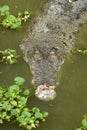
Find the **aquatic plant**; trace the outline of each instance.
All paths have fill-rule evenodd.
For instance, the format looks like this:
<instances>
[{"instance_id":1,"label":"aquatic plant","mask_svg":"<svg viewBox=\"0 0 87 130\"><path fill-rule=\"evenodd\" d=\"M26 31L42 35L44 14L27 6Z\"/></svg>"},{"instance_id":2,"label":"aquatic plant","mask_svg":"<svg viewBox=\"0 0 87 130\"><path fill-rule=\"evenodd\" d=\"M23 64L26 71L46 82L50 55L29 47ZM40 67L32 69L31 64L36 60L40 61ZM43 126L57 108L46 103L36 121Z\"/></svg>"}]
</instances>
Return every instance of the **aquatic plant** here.
<instances>
[{"instance_id":1,"label":"aquatic plant","mask_svg":"<svg viewBox=\"0 0 87 130\"><path fill-rule=\"evenodd\" d=\"M18 12L17 16L15 16L11 14L10 15L10 10L8 5L3 5L5 6L0 7L0 25L1 25L6 28L15 29L19 28L21 26L22 22L22 21L26 22L28 18L29 18L31 13L27 11L22 12L24 13Z\"/></svg>"},{"instance_id":2,"label":"aquatic plant","mask_svg":"<svg viewBox=\"0 0 87 130\"><path fill-rule=\"evenodd\" d=\"M30 93L29 89L23 89L22 86L25 81L25 79L21 77L16 77L14 80L14 84L8 87L2 86L0 86L0 123L2 124L4 121L5 120L9 122L18 122L19 124L19 126L23 126L24 127L28 130L32 130L30 129L38 127L41 121L45 121L45 117L49 116L47 112L41 113L39 108L38 107L34 107L31 109L30 110L27 106L27 101L30 95Z\"/></svg>"},{"instance_id":3,"label":"aquatic plant","mask_svg":"<svg viewBox=\"0 0 87 130\"><path fill-rule=\"evenodd\" d=\"M86 55L87 53L87 49L83 50L77 50L78 52L84 55Z\"/></svg>"},{"instance_id":4,"label":"aquatic plant","mask_svg":"<svg viewBox=\"0 0 87 130\"><path fill-rule=\"evenodd\" d=\"M80 128L75 129L78 130L87 130L87 115L84 115L82 121L81 120L81 124Z\"/></svg>"},{"instance_id":5,"label":"aquatic plant","mask_svg":"<svg viewBox=\"0 0 87 130\"><path fill-rule=\"evenodd\" d=\"M4 51L0 51L0 62L4 63L9 64L17 63L17 57L18 59L19 55L18 56L16 50L11 49L7 48L9 49L5 49Z\"/></svg>"}]
</instances>

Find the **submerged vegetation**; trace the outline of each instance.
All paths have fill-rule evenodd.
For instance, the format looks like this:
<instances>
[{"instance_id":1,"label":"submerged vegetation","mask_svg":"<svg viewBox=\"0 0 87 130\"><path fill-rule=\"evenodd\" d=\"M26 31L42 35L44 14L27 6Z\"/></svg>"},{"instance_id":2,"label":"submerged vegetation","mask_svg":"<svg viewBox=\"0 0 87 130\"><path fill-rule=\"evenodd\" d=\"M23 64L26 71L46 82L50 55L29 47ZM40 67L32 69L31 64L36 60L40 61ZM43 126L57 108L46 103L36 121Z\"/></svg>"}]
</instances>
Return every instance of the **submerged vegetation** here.
<instances>
[{"instance_id":1,"label":"submerged vegetation","mask_svg":"<svg viewBox=\"0 0 87 130\"><path fill-rule=\"evenodd\" d=\"M35 107L34 107L31 109L30 110L27 106L27 101L30 95L30 91L27 89L23 90L22 86L25 81L25 79L21 77L16 77L14 80L14 84L6 88L6 86L0 86L0 123L2 124L4 121L5 120L9 122L18 122L19 124L19 126L23 126L24 127L28 130L32 130L30 129L38 127L40 122L43 121L45 121L45 117L49 116L47 112L41 113L39 108Z\"/></svg>"},{"instance_id":2,"label":"submerged vegetation","mask_svg":"<svg viewBox=\"0 0 87 130\"><path fill-rule=\"evenodd\" d=\"M28 18L29 18L31 13L27 11L22 12L24 13L18 12L17 16L15 16L11 14L10 13L9 6L7 5L2 6L4 7L0 7L0 25L6 28L15 29L19 28L21 25L23 20L23 22L26 22Z\"/></svg>"},{"instance_id":3,"label":"submerged vegetation","mask_svg":"<svg viewBox=\"0 0 87 130\"><path fill-rule=\"evenodd\" d=\"M9 48L3 51L0 51L0 62L8 64L12 64L17 63L17 57L18 59L19 55L18 56L16 50L10 49Z\"/></svg>"}]
</instances>

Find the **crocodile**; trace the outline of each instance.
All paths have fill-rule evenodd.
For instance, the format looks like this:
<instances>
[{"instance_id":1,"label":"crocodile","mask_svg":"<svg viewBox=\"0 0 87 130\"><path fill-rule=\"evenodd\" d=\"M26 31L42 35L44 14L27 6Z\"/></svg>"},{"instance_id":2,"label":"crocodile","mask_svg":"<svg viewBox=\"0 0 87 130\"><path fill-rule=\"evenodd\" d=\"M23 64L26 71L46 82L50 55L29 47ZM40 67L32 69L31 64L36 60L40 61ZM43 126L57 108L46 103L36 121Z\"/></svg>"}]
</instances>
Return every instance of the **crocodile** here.
<instances>
[{"instance_id":1,"label":"crocodile","mask_svg":"<svg viewBox=\"0 0 87 130\"><path fill-rule=\"evenodd\" d=\"M56 96L55 91L55 87L53 88L51 88L48 86L58 86L58 73L61 67L61 66L64 62L66 55L72 52L75 47L75 34L78 33L79 29L83 24L87 22L87 0L70 0L72 1L64 0L50 0L45 6L42 13L36 18L36 21L32 28L28 30L28 36L25 38L20 46L24 54L24 58L25 60L28 64L31 70L33 76L32 77L32 84L36 84L37 86L36 90L40 91L40 94L42 91L42 94L43 98L37 94L34 94L40 99L46 100L46 94L47 96L47 100L53 100ZM50 96L52 93L51 93L50 89L54 90L54 95L51 99ZM39 86L43 86L41 92L41 88ZM46 89L48 94L45 93L46 91ZM45 90L43 93L44 88ZM35 91L35 93L38 92L36 91ZM38 87L40 88L40 89L38 89ZM49 89L49 93L48 91ZM44 97L45 95L45 99ZM49 99L48 97L49 95Z\"/></svg>"}]
</instances>

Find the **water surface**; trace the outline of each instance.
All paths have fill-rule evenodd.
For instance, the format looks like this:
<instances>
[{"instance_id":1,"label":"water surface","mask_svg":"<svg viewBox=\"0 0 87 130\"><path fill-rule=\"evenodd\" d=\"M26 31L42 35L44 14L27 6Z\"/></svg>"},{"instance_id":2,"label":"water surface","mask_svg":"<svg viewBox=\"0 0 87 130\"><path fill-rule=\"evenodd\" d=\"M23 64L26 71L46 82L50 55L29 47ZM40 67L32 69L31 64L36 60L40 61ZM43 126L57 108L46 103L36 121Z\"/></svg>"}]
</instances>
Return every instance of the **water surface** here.
<instances>
[{"instance_id":1,"label":"water surface","mask_svg":"<svg viewBox=\"0 0 87 130\"><path fill-rule=\"evenodd\" d=\"M82 55L77 52L74 52L74 53L66 57L66 59L64 63L61 68L59 75L59 85L56 89L57 93L57 96L55 100L51 102L45 103L47 102L43 102L43 103L37 99L32 95L29 105L31 104L32 106L35 105L39 106L42 109L40 110L45 110L49 112L49 116L47 119L46 123L44 123L36 130L74 130L80 126L80 123L84 114L87 114L87 55ZM77 34L76 47L79 49L87 49L87 29L86 31L87 25L80 30L80 32L78 36Z\"/></svg>"},{"instance_id":2,"label":"water surface","mask_svg":"<svg viewBox=\"0 0 87 130\"><path fill-rule=\"evenodd\" d=\"M57 96L55 100L50 102L43 102L39 100L38 100L33 93L28 102L28 106L32 108L33 106L37 106L38 107L43 111L47 111L49 112L49 116L46 121L45 123L41 123L39 127L35 130L74 130L78 127L79 127L82 116L87 113L87 63L87 56L82 55L77 53L73 53L73 54L67 57L60 71L59 80L60 84L59 85L56 89L57 93ZM18 75L23 76L26 80L26 85L32 88L31 83L30 85L31 79L31 74L28 66L24 61L21 55L21 57L17 64L12 65L8 65L0 64L0 72L4 72L0 75L0 83L5 84L11 84L13 80L14 77ZM7 29L1 29L0 32L0 50L2 50L8 48L17 49L18 53L21 54L20 48L19 49L19 45L24 38L27 34L27 24L29 27L29 20L27 23L23 24L22 29L16 31ZM32 17L33 17L37 16L45 1L47 0L14 0L16 1L8 0L1 0L0 2L0 6L6 5L6 4L10 6L12 13L16 14L17 10L21 11L28 10L32 11ZM79 49L86 49L87 47L87 25L84 25L86 26L82 29L77 37L77 44ZM0 130L26 130L23 128L18 128L20 127L16 124L12 124L5 122L4 124L0 125ZM30 22L32 23L33 19L34 18L31 18Z\"/></svg>"},{"instance_id":3,"label":"water surface","mask_svg":"<svg viewBox=\"0 0 87 130\"><path fill-rule=\"evenodd\" d=\"M32 12L32 14L30 18L27 22L22 24L22 27L18 30L15 31L15 30L6 29L2 28L0 30L0 50L3 50L8 48L15 49L16 49L19 55L21 55L21 56L17 64L12 65L8 65L0 64L0 72L4 72L1 74L0 73L0 78L1 82L5 84L10 83L12 83L14 77L18 75L22 76L26 78L28 84L30 84L31 80L31 74L28 66L24 61L22 57L22 53L19 47L19 46L22 42L22 41L26 36L27 38L28 30L32 24L34 20L35 17L38 16L39 13L43 6L46 1L47 0L18 0L12 1L14 0L0 0L0 6L7 5L10 7L10 12L15 15L19 12L23 12L23 11L27 10Z\"/></svg>"}]
</instances>

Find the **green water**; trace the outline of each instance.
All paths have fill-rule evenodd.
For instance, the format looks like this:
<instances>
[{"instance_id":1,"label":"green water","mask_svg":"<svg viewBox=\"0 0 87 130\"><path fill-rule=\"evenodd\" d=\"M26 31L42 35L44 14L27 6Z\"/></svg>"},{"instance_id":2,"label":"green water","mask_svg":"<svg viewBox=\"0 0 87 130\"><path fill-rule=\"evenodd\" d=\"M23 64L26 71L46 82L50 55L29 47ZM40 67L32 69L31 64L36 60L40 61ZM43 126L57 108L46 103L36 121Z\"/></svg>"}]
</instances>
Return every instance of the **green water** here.
<instances>
[{"instance_id":1,"label":"green water","mask_svg":"<svg viewBox=\"0 0 87 130\"><path fill-rule=\"evenodd\" d=\"M77 53L74 53L66 58L65 62L62 67L60 71L59 81L60 83L58 87L56 88L57 94L57 96L55 100L51 102L43 102L39 100L38 100L33 93L28 102L28 106L32 108L34 106L38 106L41 110L42 111L47 111L49 112L49 116L46 121L45 123L41 123L39 127L35 130L74 130L78 127L79 127L82 116L87 113L87 100L86 102L87 96L87 56L84 56ZM5 84L11 84L13 80L14 77L18 75L23 76L26 80L26 85L30 87L32 90L31 79L31 74L28 66L24 61L22 57L22 54L20 50L19 45L27 34L28 29L27 24L29 27L29 21L31 26L34 17L35 17L39 14L40 10L45 2L47 1L45 0L14 0L16 1L8 0L1 0L0 2L0 6L6 5L6 4L10 6L11 10L12 13L16 14L18 10L21 11L28 10L32 11L32 17L27 23L23 24L22 29L17 31L5 29L0 30L0 50L2 50L8 48L17 49L18 53L21 54L21 58L19 60L17 64L11 65L6 65L0 64L0 72L4 72L0 75L0 83ZM79 49L86 49L87 47L87 24L81 31L77 37L77 41ZM0 125L0 130L25 130L24 128L20 128L17 124L12 124L5 122L4 124Z\"/></svg>"}]
</instances>

